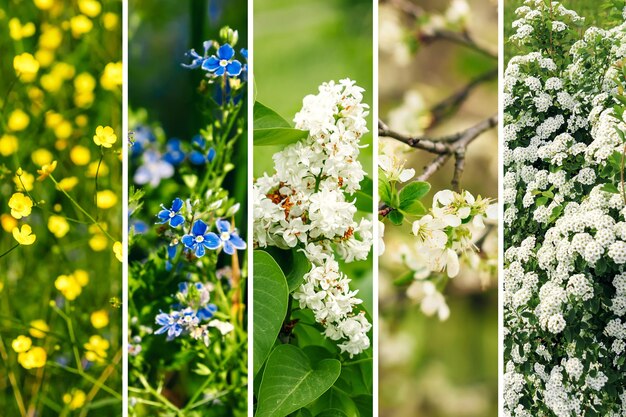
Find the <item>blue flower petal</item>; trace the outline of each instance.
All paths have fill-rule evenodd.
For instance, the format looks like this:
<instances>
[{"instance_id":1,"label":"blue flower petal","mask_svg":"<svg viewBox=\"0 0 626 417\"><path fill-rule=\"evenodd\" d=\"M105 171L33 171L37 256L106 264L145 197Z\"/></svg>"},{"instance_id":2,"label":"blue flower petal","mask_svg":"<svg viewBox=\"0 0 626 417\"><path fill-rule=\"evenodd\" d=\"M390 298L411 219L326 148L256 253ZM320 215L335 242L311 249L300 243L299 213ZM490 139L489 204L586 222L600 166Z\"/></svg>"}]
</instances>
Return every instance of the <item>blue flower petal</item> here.
<instances>
[{"instance_id":1,"label":"blue flower petal","mask_svg":"<svg viewBox=\"0 0 626 417\"><path fill-rule=\"evenodd\" d=\"M237 235L235 234L231 234L229 242L236 248L241 250L246 249L246 242Z\"/></svg>"},{"instance_id":2,"label":"blue flower petal","mask_svg":"<svg viewBox=\"0 0 626 417\"><path fill-rule=\"evenodd\" d=\"M214 250L220 247L221 243L221 241L218 235L212 232L210 232L205 235L204 236L204 240L203 244L208 248Z\"/></svg>"},{"instance_id":3,"label":"blue flower petal","mask_svg":"<svg viewBox=\"0 0 626 417\"><path fill-rule=\"evenodd\" d=\"M206 144L206 140L200 135L198 134L192 137L192 144L199 146L200 148L204 148Z\"/></svg>"},{"instance_id":4,"label":"blue flower petal","mask_svg":"<svg viewBox=\"0 0 626 417\"><path fill-rule=\"evenodd\" d=\"M230 241L225 241L223 242L224 248L224 252L230 255L233 255L235 251L235 249L231 243Z\"/></svg>"},{"instance_id":5,"label":"blue flower petal","mask_svg":"<svg viewBox=\"0 0 626 417\"><path fill-rule=\"evenodd\" d=\"M196 220L193 225L192 228L192 234L196 236L204 235L207 229L207 226L205 222L201 220Z\"/></svg>"},{"instance_id":6,"label":"blue flower petal","mask_svg":"<svg viewBox=\"0 0 626 417\"><path fill-rule=\"evenodd\" d=\"M167 222L170 218L170 210L165 209L160 211L159 212L157 215L158 218L162 220L162 221L158 223L162 223L160 224Z\"/></svg>"},{"instance_id":7,"label":"blue flower petal","mask_svg":"<svg viewBox=\"0 0 626 417\"><path fill-rule=\"evenodd\" d=\"M171 210L177 212L181 209L183 205L183 201L179 198L177 198L173 200Z\"/></svg>"},{"instance_id":8,"label":"blue flower petal","mask_svg":"<svg viewBox=\"0 0 626 417\"><path fill-rule=\"evenodd\" d=\"M212 72L217 70L217 69L221 68L219 64L219 59L214 56L211 56L202 63L202 69Z\"/></svg>"},{"instance_id":9,"label":"blue flower petal","mask_svg":"<svg viewBox=\"0 0 626 417\"><path fill-rule=\"evenodd\" d=\"M216 226L219 232L222 233L230 232L230 224L227 220L223 220L219 219L216 222Z\"/></svg>"},{"instance_id":10,"label":"blue flower petal","mask_svg":"<svg viewBox=\"0 0 626 417\"><path fill-rule=\"evenodd\" d=\"M170 221L170 226L175 227L177 227L184 223L185 220L183 216L179 214L176 214Z\"/></svg>"},{"instance_id":11,"label":"blue flower petal","mask_svg":"<svg viewBox=\"0 0 626 417\"><path fill-rule=\"evenodd\" d=\"M192 164L197 165L202 165L206 163L206 160L204 155L200 152L196 150L193 151L189 153L189 160Z\"/></svg>"},{"instance_id":12,"label":"blue flower petal","mask_svg":"<svg viewBox=\"0 0 626 417\"><path fill-rule=\"evenodd\" d=\"M155 318L155 322L160 325L164 326L168 324L169 322L169 315L165 313L159 313Z\"/></svg>"},{"instance_id":13,"label":"blue flower petal","mask_svg":"<svg viewBox=\"0 0 626 417\"><path fill-rule=\"evenodd\" d=\"M221 66L220 65L214 73L214 75L219 76L223 76L225 72L225 67Z\"/></svg>"},{"instance_id":14,"label":"blue flower petal","mask_svg":"<svg viewBox=\"0 0 626 417\"><path fill-rule=\"evenodd\" d=\"M169 245L167 249L168 256L169 258L173 258L176 256L177 250L177 245Z\"/></svg>"},{"instance_id":15,"label":"blue flower petal","mask_svg":"<svg viewBox=\"0 0 626 417\"><path fill-rule=\"evenodd\" d=\"M234 55L234 50L230 44L224 44L218 49L217 54L217 55L219 59L228 60L232 59Z\"/></svg>"},{"instance_id":16,"label":"blue flower petal","mask_svg":"<svg viewBox=\"0 0 626 417\"><path fill-rule=\"evenodd\" d=\"M235 60L231 61L226 67L226 69L229 75L233 76L237 76L241 73L242 69L242 65L239 61Z\"/></svg>"},{"instance_id":17,"label":"blue flower petal","mask_svg":"<svg viewBox=\"0 0 626 417\"><path fill-rule=\"evenodd\" d=\"M210 149L207 154L207 158L208 162L212 162L214 159L216 155L216 152L214 148L210 148Z\"/></svg>"},{"instance_id":18,"label":"blue flower petal","mask_svg":"<svg viewBox=\"0 0 626 417\"><path fill-rule=\"evenodd\" d=\"M195 245L195 240L194 236L187 234L181 238L181 240L186 247L190 249L193 249Z\"/></svg>"},{"instance_id":19,"label":"blue flower petal","mask_svg":"<svg viewBox=\"0 0 626 417\"><path fill-rule=\"evenodd\" d=\"M204 256L206 252L205 251L204 245L200 245L202 244L196 246L195 253L196 257L198 257L199 258Z\"/></svg>"},{"instance_id":20,"label":"blue flower petal","mask_svg":"<svg viewBox=\"0 0 626 417\"><path fill-rule=\"evenodd\" d=\"M168 326L163 326L155 331L154 334L158 335L161 334L165 333L168 329Z\"/></svg>"}]
</instances>

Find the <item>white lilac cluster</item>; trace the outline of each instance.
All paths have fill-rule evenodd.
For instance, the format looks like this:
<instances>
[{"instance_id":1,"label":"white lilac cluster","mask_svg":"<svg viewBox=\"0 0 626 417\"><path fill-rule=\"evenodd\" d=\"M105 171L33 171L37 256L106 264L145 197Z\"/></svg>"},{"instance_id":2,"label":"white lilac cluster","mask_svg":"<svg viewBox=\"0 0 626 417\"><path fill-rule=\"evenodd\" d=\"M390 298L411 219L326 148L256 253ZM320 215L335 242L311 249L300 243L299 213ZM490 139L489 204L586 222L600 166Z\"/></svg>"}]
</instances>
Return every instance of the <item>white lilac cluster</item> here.
<instances>
[{"instance_id":1,"label":"white lilac cluster","mask_svg":"<svg viewBox=\"0 0 626 417\"><path fill-rule=\"evenodd\" d=\"M318 95L305 96L301 110L294 118L296 128L310 132L306 139L290 145L273 155L275 173L257 179L254 184L254 237L256 247L300 248L312 264L312 269L304 277L304 283L292 294L302 308L309 308L314 312L316 321L325 327L324 335L333 340L342 342L337 346L352 356L358 354L371 345L367 334L371 327L363 312L356 312L355 307L362 302L349 287L350 279L340 271L335 255L347 262L366 259L371 249L373 232L371 221L365 218L356 221L355 194L366 174L358 160L360 138L368 131L366 119L369 107L362 102L363 89L347 78L336 83L331 81L320 86Z\"/></svg>"},{"instance_id":2,"label":"white lilac cluster","mask_svg":"<svg viewBox=\"0 0 626 417\"><path fill-rule=\"evenodd\" d=\"M504 259L505 351L506 369L504 395L505 415L513 417L548 416L566 417L600 415L610 417L626 416L626 220L626 206L620 179L620 161L624 145L618 132L626 132L626 124L617 118L614 107L619 102L615 97L623 91L619 85L618 70L626 58L626 22L610 29L588 28L581 37L575 32L556 37L584 20L557 2L547 5L541 0L531 0L518 10L517 33L510 39L529 48L531 52L511 59L504 78L504 192L505 252ZM551 33L554 44L552 51L539 46Z\"/></svg>"}]
</instances>

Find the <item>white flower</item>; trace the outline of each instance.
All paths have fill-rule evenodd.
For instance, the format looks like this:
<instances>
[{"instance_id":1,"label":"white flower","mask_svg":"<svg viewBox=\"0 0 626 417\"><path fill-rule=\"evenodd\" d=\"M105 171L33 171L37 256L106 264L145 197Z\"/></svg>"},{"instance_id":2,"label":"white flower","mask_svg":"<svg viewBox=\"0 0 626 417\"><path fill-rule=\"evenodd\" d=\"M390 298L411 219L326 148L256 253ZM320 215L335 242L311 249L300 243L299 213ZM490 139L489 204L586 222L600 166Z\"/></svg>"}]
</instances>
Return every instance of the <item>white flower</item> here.
<instances>
[{"instance_id":1,"label":"white flower","mask_svg":"<svg viewBox=\"0 0 626 417\"><path fill-rule=\"evenodd\" d=\"M412 226L412 232L417 238L418 245L424 245L433 248L444 248L448 241L448 236L443 230L446 225L445 225L441 219L436 219L429 215L425 215L420 219L415 221Z\"/></svg>"},{"instance_id":2,"label":"white flower","mask_svg":"<svg viewBox=\"0 0 626 417\"><path fill-rule=\"evenodd\" d=\"M421 303L421 310L425 315L430 316L437 314L440 321L444 321L448 319L450 314L450 310L446 303L443 295L437 291L436 287L431 281L421 281L417 280L412 282L407 291L407 296L412 299Z\"/></svg>"},{"instance_id":3,"label":"white flower","mask_svg":"<svg viewBox=\"0 0 626 417\"><path fill-rule=\"evenodd\" d=\"M405 182L411 180L415 175L415 170L411 168L409 169L404 169L405 162L398 160L395 156L391 157L382 153L378 158L378 162L380 167L385 173L387 177L390 181L396 181Z\"/></svg>"}]
</instances>

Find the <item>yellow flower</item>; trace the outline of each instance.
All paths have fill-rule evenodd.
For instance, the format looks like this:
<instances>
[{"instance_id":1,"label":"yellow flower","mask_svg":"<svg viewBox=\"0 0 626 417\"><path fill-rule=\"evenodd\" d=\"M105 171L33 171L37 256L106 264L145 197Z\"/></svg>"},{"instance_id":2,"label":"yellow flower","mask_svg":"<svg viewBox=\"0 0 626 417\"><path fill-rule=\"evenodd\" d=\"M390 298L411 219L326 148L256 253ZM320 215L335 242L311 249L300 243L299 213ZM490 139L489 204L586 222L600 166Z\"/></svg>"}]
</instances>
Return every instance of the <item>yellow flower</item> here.
<instances>
[{"instance_id":1,"label":"yellow flower","mask_svg":"<svg viewBox=\"0 0 626 417\"><path fill-rule=\"evenodd\" d=\"M31 336L37 338L41 339L45 338L50 329L47 323L43 319L39 319L31 322L30 324L30 328L29 332Z\"/></svg>"},{"instance_id":2,"label":"yellow flower","mask_svg":"<svg viewBox=\"0 0 626 417\"><path fill-rule=\"evenodd\" d=\"M74 80L74 86L77 91L82 92L91 92L95 89L96 82L94 78L91 74L85 72L76 76Z\"/></svg>"},{"instance_id":3,"label":"yellow flower","mask_svg":"<svg viewBox=\"0 0 626 417\"><path fill-rule=\"evenodd\" d=\"M118 199L116 195L113 191L109 190L105 190L97 192L96 197L97 203L97 207L103 209L109 209L113 207L117 204Z\"/></svg>"},{"instance_id":4,"label":"yellow flower","mask_svg":"<svg viewBox=\"0 0 626 417\"><path fill-rule=\"evenodd\" d=\"M74 410L82 408L84 405L86 400L86 396L85 392L79 389L75 389L77 390L72 390L72 393L68 393L64 394L63 398L63 402L68 405L69 409Z\"/></svg>"},{"instance_id":5,"label":"yellow flower","mask_svg":"<svg viewBox=\"0 0 626 417\"><path fill-rule=\"evenodd\" d=\"M29 337L22 335L21 335L12 341L12 346L13 350L17 353L25 352L29 350L30 349L32 345L32 341Z\"/></svg>"},{"instance_id":6,"label":"yellow flower","mask_svg":"<svg viewBox=\"0 0 626 417\"><path fill-rule=\"evenodd\" d=\"M7 214L3 214L1 215L0 216L0 223L5 231L10 233L13 229L17 227L18 223L16 219L11 216Z\"/></svg>"},{"instance_id":7,"label":"yellow flower","mask_svg":"<svg viewBox=\"0 0 626 417\"><path fill-rule=\"evenodd\" d=\"M42 166L48 164L50 164L53 160L53 154L49 151L47 149L41 148L36 150L31 153L31 158L33 162L37 165Z\"/></svg>"},{"instance_id":8,"label":"yellow flower","mask_svg":"<svg viewBox=\"0 0 626 417\"><path fill-rule=\"evenodd\" d=\"M41 34L39 38L39 46L44 49L53 50L57 49L61 45L63 38L63 33L59 27L47 24L42 25L42 30Z\"/></svg>"},{"instance_id":9,"label":"yellow flower","mask_svg":"<svg viewBox=\"0 0 626 417\"><path fill-rule=\"evenodd\" d=\"M14 57L13 64L15 70L18 76L20 76L23 81L28 82L33 81L35 78L40 66L39 62L32 55L28 53L23 53Z\"/></svg>"},{"instance_id":10,"label":"yellow flower","mask_svg":"<svg viewBox=\"0 0 626 417\"><path fill-rule=\"evenodd\" d=\"M38 181L42 181L48 177L55 170L57 165L57 161L56 160L52 162L53 163L43 165L41 169L36 172L40 175L37 179Z\"/></svg>"},{"instance_id":11,"label":"yellow flower","mask_svg":"<svg viewBox=\"0 0 626 417\"><path fill-rule=\"evenodd\" d=\"M26 172L22 172L21 175L16 174L14 178L14 182L17 190L20 191L31 191L33 188L35 177L31 174Z\"/></svg>"},{"instance_id":12,"label":"yellow flower","mask_svg":"<svg viewBox=\"0 0 626 417\"><path fill-rule=\"evenodd\" d=\"M101 10L101 6L99 2L95 0L79 0L78 5L81 12L86 15L93 18L100 14Z\"/></svg>"},{"instance_id":13,"label":"yellow flower","mask_svg":"<svg viewBox=\"0 0 626 417\"><path fill-rule=\"evenodd\" d=\"M17 137L9 134L4 134L0 139L0 155L6 157L11 155L19 149L19 145Z\"/></svg>"},{"instance_id":14,"label":"yellow flower","mask_svg":"<svg viewBox=\"0 0 626 417\"><path fill-rule=\"evenodd\" d=\"M93 27L92 21L86 16L81 14L73 17L70 20L70 26L72 31L72 35L76 38L78 38L83 35L91 31Z\"/></svg>"},{"instance_id":15,"label":"yellow flower","mask_svg":"<svg viewBox=\"0 0 626 417\"><path fill-rule=\"evenodd\" d=\"M106 65L103 73L101 77L100 82L103 88L107 90L114 90L118 87L122 85L123 69L122 62L111 62Z\"/></svg>"},{"instance_id":16,"label":"yellow flower","mask_svg":"<svg viewBox=\"0 0 626 417\"><path fill-rule=\"evenodd\" d=\"M78 284L82 286L82 287L86 286L89 282L89 275L86 271L82 270L79 269L74 272L73 275Z\"/></svg>"},{"instance_id":17,"label":"yellow flower","mask_svg":"<svg viewBox=\"0 0 626 417\"><path fill-rule=\"evenodd\" d=\"M43 75L40 79L41 86L47 91L51 93L55 93L59 91L63 85L63 79L54 73L52 73Z\"/></svg>"},{"instance_id":18,"label":"yellow flower","mask_svg":"<svg viewBox=\"0 0 626 417\"><path fill-rule=\"evenodd\" d=\"M13 40L18 41L31 36L35 34L35 25L31 22L22 25L19 19L14 17L15 18L10 19L8 24L9 28L10 36Z\"/></svg>"},{"instance_id":19,"label":"yellow flower","mask_svg":"<svg viewBox=\"0 0 626 417\"><path fill-rule=\"evenodd\" d=\"M41 10L47 10L51 9L54 5L55 4L55 0L34 0L34 2L35 6Z\"/></svg>"},{"instance_id":20,"label":"yellow flower","mask_svg":"<svg viewBox=\"0 0 626 417\"><path fill-rule=\"evenodd\" d=\"M79 183L79 179L77 177L73 176L72 177L68 177L63 179L58 182L58 186L57 188L64 191L70 191Z\"/></svg>"},{"instance_id":21,"label":"yellow flower","mask_svg":"<svg viewBox=\"0 0 626 417\"><path fill-rule=\"evenodd\" d=\"M55 136L59 139L66 139L70 137L72 133L73 129L71 124L69 121L65 120L58 125L54 128L54 130Z\"/></svg>"},{"instance_id":22,"label":"yellow flower","mask_svg":"<svg viewBox=\"0 0 626 417\"><path fill-rule=\"evenodd\" d=\"M86 165L90 162L91 158L90 150L88 148L81 145L75 145L70 151L70 158L74 164L78 166L82 166Z\"/></svg>"},{"instance_id":23,"label":"yellow flower","mask_svg":"<svg viewBox=\"0 0 626 417\"><path fill-rule=\"evenodd\" d=\"M44 49L39 49L39 50L35 52L35 57L39 63L41 67L42 67L46 68L52 64L55 58L55 54L52 50Z\"/></svg>"},{"instance_id":24,"label":"yellow flower","mask_svg":"<svg viewBox=\"0 0 626 417\"><path fill-rule=\"evenodd\" d=\"M82 287L74 275L70 273L70 275L59 275L55 281L55 288L62 293L62 294L66 299L71 301L76 299L82 291Z\"/></svg>"},{"instance_id":25,"label":"yellow flower","mask_svg":"<svg viewBox=\"0 0 626 417\"><path fill-rule=\"evenodd\" d=\"M98 335L94 335L90 337L89 342L84 344L86 351L85 355L86 359L92 362L104 362L107 356L107 351L110 345L107 340Z\"/></svg>"},{"instance_id":26,"label":"yellow flower","mask_svg":"<svg viewBox=\"0 0 626 417\"><path fill-rule=\"evenodd\" d=\"M90 319L91 323L94 328L99 329L106 327L109 323L109 316L107 311L105 310L100 310L93 312L90 317Z\"/></svg>"},{"instance_id":27,"label":"yellow flower","mask_svg":"<svg viewBox=\"0 0 626 417\"><path fill-rule=\"evenodd\" d=\"M69 224L64 217L55 215L51 215L48 220L48 228L53 235L58 238L62 238L69 232L70 228Z\"/></svg>"},{"instance_id":28,"label":"yellow flower","mask_svg":"<svg viewBox=\"0 0 626 417\"><path fill-rule=\"evenodd\" d=\"M99 177L107 176L109 172L109 168L103 161L99 166L98 161L93 161L95 162L90 163L87 170L86 176L92 178L96 177L96 173Z\"/></svg>"},{"instance_id":29,"label":"yellow flower","mask_svg":"<svg viewBox=\"0 0 626 417\"><path fill-rule=\"evenodd\" d=\"M98 252L102 251L106 249L108 245L108 239L104 234L100 233L99 233L92 236L89 241L89 245L93 251Z\"/></svg>"},{"instance_id":30,"label":"yellow flower","mask_svg":"<svg viewBox=\"0 0 626 417\"><path fill-rule=\"evenodd\" d=\"M30 119L27 113L20 109L15 109L10 115L8 121L8 126L9 130L16 131L20 131L25 129L29 125Z\"/></svg>"},{"instance_id":31,"label":"yellow flower","mask_svg":"<svg viewBox=\"0 0 626 417\"><path fill-rule=\"evenodd\" d=\"M32 245L36 239L36 235L32 233L32 228L27 224L23 224L21 230L16 226L12 231L13 236L16 241L21 245Z\"/></svg>"},{"instance_id":32,"label":"yellow flower","mask_svg":"<svg viewBox=\"0 0 626 417\"><path fill-rule=\"evenodd\" d=\"M11 209L11 214L14 218L19 219L26 217L31 214L33 203L31 199L27 196L21 193L14 193L10 199L8 204Z\"/></svg>"},{"instance_id":33,"label":"yellow flower","mask_svg":"<svg viewBox=\"0 0 626 417\"><path fill-rule=\"evenodd\" d=\"M29 350L30 351L19 353L18 358L18 362L26 369L40 368L44 366L47 359L47 355L45 349L41 347L34 347Z\"/></svg>"},{"instance_id":34,"label":"yellow flower","mask_svg":"<svg viewBox=\"0 0 626 417\"><path fill-rule=\"evenodd\" d=\"M117 137L113 129L109 126L98 126L95 133L97 133L93 136L93 140L96 145L101 146L105 148L111 148L113 144L117 141Z\"/></svg>"},{"instance_id":35,"label":"yellow flower","mask_svg":"<svg viewBox=\"0 0 626 417\"><path fill-rule=\"evenodd\" d=\"M103 23L106 30L112 31L117 26L119 19L117 15L114 13L108 12L104 14L103 19Z\"/></svg>"},{"instance_id":36,"label":"yellow flower","mask_svg":"<svg viewBox=\"0 0 626 417\"><path fill-rule=\"evenodd\" d=\"M119 261L119 262L123 262L123 246L121 242L118 241L114 243L113 247L113 251L116 257Z\"/></svg>"},{"instance_id":37,"label":"yellow flower","mask_svg":"<svg viewBox=\"0 0 626 417\"><path fill-rule=\"evenodd\" d=\"M85 115L79 115L75 117L75 122L77 126L84 127L87 125L88 121L88 117Z\"/></svg>"}]
</instances>

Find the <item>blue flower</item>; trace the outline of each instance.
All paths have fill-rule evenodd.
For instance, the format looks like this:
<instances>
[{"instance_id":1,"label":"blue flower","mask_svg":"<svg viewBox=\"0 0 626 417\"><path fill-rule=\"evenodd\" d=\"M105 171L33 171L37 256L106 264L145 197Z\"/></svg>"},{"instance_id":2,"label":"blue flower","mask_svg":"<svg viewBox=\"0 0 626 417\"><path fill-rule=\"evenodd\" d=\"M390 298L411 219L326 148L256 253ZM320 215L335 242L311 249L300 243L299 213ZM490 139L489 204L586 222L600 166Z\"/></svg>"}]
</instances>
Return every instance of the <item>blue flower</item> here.
<instances>
[{"instance_id":1,"label":"blue flower","mask_svg":"<svg viewBox=\"0 0 626 417\"><path fill-rule=\"evenodd\" d=\"M189 160L192 164L197 165L202 165L208 162L208 163L212 162L216 155L216 152L214 148L210 148L206 155L201 152L197 150L193 150L193 151L189 153Z\"/></svg>"},{"instance_id":2,"label":"blue flower","mask_svg":"<svg viewBox=\"0 0 626 417\"><path fill-rule=\"evenodd\" d=\"M180 300L185 305L197 312L196 315L201 320L207 320L213 317L218 308L215 304L210 303L210 289L202 283L198 282L194 283L182 282L179 285L179 292L176 298ZM189 289L191 285L195 288L194 292L195 296L189 298Z\"/></svg>"},{"instance_id":3,"label":"blue flower","mask_svg":"<svg viewBox=\"0 0 626 417\"><path fill-rule=\"evenodd\" d=\"M163 158L166 161L175 166L179 165L184 161L185 157L185 153L181 147L181 141L177 138L173 138L167 141L166 148L166 152Z\"/></svg>"},{"instance_id":4,"label":"blue flower","mask_svg":"<svg viewBox=\"0 0 626 417\"><path fill-rule=\"evenodd\" d=\"M164 205L161 205L162 209L156 216L162 221L156 223L161 224L168 223L172 227L177 227L184 223L185 219L179 212L183 206L183 202L180 198L176 198L172 203L171 209L166 209Z\"/></svg>"},{"instance_id":5,"label":"blue flower","mask_svg":"<svg viewBox=\"0 0 626 417\"><path fill-rule=\"evenodd\" d=\"M223 246L225 252L230 255L234 254L236 248L240 250L246 249L246 244L244 240L239 237L235 230L231 231L231 227L229 222L225 220L217 219L216 226L220 234L219 237L219 246Z\"/></svg>"},{"instance_id":6,"label":"blue flower","mask_svg":"<svg viewBox=\"0 0 626 417\"><path fill-rule=\"evenodd\" d=\"M242 70L242 65L240 61L233 59L235 52L231 45L225 44L218 48L216 55L213 55L207 58L201 65L202 69L208 71L216 76L222 76L225 74L231 76L238 76Z\"/></svg>"},{"instance_id":7,"label":"blue flower","mask_svg":"<svg viewBox=\"0 0 626 417\"><path fill-rule=\"evenodd\" d=\"M196 220L192 227L191 233L183 236L181 240L185 246L195 252L196 257L200 257L204 256L206 248L214 250L220 247L221 243L220 238L213 232L207 232L208 226L201 220Z\"/></svg>"},{"instance_id":8,"label":"blue flower","mask_svg":"<svg viewBox=\"0 0 626 417\"><path fill-rule=\"evenodd\" d=\"M141 185L149 184L153 187L157 187L162 179L172 177L175 171L173 165L161 158L161 154L156 151L152 150L147 150L143 155L143 165L140 166L135 173L133 179L136 184Z\"/></svg>"},{"instance_id":9,"label":"blue flower","mask_svg":"<svg viewBox=\"0 0 626 417\"><path fill-rule=\"evenodd\" d=\"M161 312L156 316L155 321L161 327L155 331L155 334L162 334L167 332L168 337L167 340L171 340L181 335L185 330L189 330L197 327L199 320L195 313L192 309L188 308L181 311L174 311L168 314Z\"/></svg>"},{"instance_id":10,"label":"blue flower","mask_svg":"<svg viewBox=\"0 0 626 417\"><path fill-rule=\"evenodd\" d=\"M131 151L133 155L137 155L141 153L145 147L152 143L156 141L156 137L150 128L142 125L138 125L133 131L131 147Z\"/></svg>"},{"instance_id":11,"label":"blue flower","mask_svg":"<svg viewBox=\"0 0 626 417\"><path fill-rule=\"evenodd\" d=\"M176 244L172 244L167 246L167 256L166 265L165 267L168 272L172 270L173 266L172 261L175 257L177 252L178 245Z\"/></svg>"},{"instance_id":12,"label":"blue flower","mask_svg":"<svg viewBox=\"0 0 626 417\"><path fill-rule=\"evenodd\" d=\"M205 60L206 58L199 55L195 50L196 49L192 49L185 53L185 56L191 58L192 60L191 64L180 64L184 67L190 69L195 69L201 66Z\"/></svg>"},{"instance_id":13,"label":"blue flower","mask_svg":"<svg viewBox=\"0 0 626 417\"><path fill-rule=\"evenodd\" d=\"M217 311L217 306L214 304L208 304L208 305L198 310L197 315L197 317L201 320L207 320L213 317L214 315Z\"/></svg>"}]
</instances>

